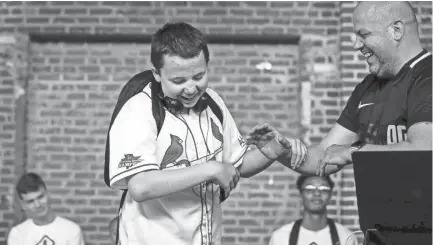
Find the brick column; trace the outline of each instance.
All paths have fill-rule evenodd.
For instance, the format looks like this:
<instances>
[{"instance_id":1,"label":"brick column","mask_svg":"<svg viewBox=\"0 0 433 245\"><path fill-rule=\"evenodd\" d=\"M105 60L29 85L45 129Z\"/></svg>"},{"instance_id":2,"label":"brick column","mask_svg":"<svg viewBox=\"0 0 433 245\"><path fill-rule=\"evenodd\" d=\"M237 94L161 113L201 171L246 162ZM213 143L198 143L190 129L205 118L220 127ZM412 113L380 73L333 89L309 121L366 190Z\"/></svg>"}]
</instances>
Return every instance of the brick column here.
<instances>
[{"instance_id":1,"label":"brick column","mask_svg":"<svg viewBox=\"0 0 433 245\"><path fill-rule=\"evenodd\" d=\"M324 136L329 132L341 112L340 101L342 97L339 64L339 46L338 37L334 36L308 35L303 35L300 43L299 66L301 101L301 122L303 130L303 140L307 145L319 143ZM341 221L342 173L340 172L331 176L335 182L334 192L331 203L328 208L330 217L334 218L338 221Z\"/></svg>"},{"instance_id":2,"label":"brick column","mask_svg":"<svg viewBox=\"0 0 433 245\"><path fill-rule=\"evenodd\" d=\"M16 202L14 195L14 185L24 169L25 130L25 95L24 90L26 86L27 76L27 67L28 39L25 35L0 34L0 125L1 129L0 138L0 171L1 175L0 186L0 245L6 244L6 240L7 234L11 226L22 220L22 217L19 206Z\"/></svg>"},{"instance_id":3,"label":"brick column","mask_svg":"<svg viewBox=\"0 0 433 245\"><path fill-rule=\"evenodd\" d=\"M354 9L357 3L355 0L354 2L340 2L340 20L341 24L340 31L341 36L339 46L340 44L340 51L341 65L340 69L341 73L342 91L342 99L340 102L341 110L346 106L347 101L355 87L368 73L368 68L363 56L352 47L354 39L352 18ZM340 172L342 172L342 208L341 212L342 216L342 223L353 230L359 229L359 221L356 197L356 190L352 165L346 168Z\"/></svg>"}]
</instances>

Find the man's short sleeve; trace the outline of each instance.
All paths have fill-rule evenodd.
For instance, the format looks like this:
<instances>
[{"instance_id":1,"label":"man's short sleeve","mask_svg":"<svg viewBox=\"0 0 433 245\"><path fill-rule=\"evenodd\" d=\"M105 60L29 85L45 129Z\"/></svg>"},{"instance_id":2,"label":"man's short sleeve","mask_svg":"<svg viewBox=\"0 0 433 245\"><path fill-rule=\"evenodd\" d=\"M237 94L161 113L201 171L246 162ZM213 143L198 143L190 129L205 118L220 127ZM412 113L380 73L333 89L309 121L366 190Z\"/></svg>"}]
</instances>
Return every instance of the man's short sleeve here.
<instances>
[{"instance_id":1,"label":"man's short sleeve","mask_svg":"<svg viewBox=\"0 0 433 245\"><path fill-rule=\"evenodd\" d=\"M209 95L213 98L218 105L222 111L223 117L223 121L222 125L223 129L223 162L233 164L233 166L238 167L242 164L244 155L249 148L246 144L242 136L239 131L233 118L227 107L222 99L214 90L208 89L207 91Z\"/></svg>"},{"instance_id":2,"label":"man's short sleeve","mask_svg":"<svg viewBox=\"0 0 433 245\"><path fill-rule=\"evenodd\" d=\"M414 84L408 93L408 119L407 126L408 128L412 125L419 122L432 122L432 76L428 77L424 77L415 81L414 80Z\"/></svg>"},{"instance_id":3,"label":"man's short sleeve","mask_svg":"<svg viewBox=\"0 0 433 245\"><path fill-rule=\"evenodd\" d=\"M155 120L152 113L152 100L144 93L139 93L127 101L118 114L113 124L109 133L110 143L110 161L109 165L110 169L110 187L118 189L127 189L126 177L131 176L140 172L152 170L160 170L156 160L156 146L157 130Z\"/></svg>"},{"instance_id":4,"label":"man's short sleeve","mask_svg":"<svg viewBox=\"0 0 433 245\"><path fill-rule=\"evenodd\" d=\"M358 133L359 121L357 116L358 108L360 102L364 92L365 92L367 84L372 79L372 75L368 75L363 81L363 82L357 85L349 98L347 103L342 113L339 118L338 117L337 123L349 130L353 132Z\"/></svg>"}]
</instances>

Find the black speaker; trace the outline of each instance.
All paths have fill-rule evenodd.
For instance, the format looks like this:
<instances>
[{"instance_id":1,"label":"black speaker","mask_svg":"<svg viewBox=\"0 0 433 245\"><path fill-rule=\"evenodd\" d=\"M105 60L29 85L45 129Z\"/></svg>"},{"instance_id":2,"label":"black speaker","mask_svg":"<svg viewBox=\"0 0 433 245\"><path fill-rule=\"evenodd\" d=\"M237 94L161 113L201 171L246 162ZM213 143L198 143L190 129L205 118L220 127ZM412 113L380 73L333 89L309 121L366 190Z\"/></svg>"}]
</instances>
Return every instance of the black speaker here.
<instances>
[{"instance_id":1,"label":"black speaker","mask_svg":"<svg viewBox=\"0 0 433 245\"><path fill-rule=\"evenodd\" d=\"M415 244L420 245L432 245L432 239L432 151L361 152L354 152L353 163L358 207L361 230L365 231L366 244L401 245Z\"/></svg>"}]
</instances>

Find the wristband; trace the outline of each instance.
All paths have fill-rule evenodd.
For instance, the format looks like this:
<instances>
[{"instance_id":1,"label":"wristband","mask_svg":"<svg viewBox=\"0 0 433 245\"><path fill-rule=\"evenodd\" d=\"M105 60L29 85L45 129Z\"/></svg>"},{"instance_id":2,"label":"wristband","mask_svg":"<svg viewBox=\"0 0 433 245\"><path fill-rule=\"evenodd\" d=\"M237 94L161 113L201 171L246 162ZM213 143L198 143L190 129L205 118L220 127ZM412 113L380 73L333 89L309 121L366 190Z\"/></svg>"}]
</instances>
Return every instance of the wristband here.
<instances>
[{"instance_id":1,"label":"wristband","mask_svg":"<svg viewBox=\"0 0 433 245\"><path fill-rule=\"evenodd\" d=\"M355 152L362 148L366 143L365 141L359 140L357 141L352 144L351 143L350 149L350 153L351 155Z\"/></svg>"}]
</instances>

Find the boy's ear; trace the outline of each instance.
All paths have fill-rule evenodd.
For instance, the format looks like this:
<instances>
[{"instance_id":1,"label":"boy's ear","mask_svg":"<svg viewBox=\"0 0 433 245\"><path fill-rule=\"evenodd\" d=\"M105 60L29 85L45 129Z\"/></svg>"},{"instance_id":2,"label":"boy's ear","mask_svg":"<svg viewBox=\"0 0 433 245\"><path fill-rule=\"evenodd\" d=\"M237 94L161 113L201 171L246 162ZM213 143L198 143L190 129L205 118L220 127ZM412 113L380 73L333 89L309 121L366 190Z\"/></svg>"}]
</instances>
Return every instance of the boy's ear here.
<instances>
[{"instance_id":1,"label":"boy's ear","mask_svg":"<svg viewBox=\"0 0 433 245\"><path fill-rule=\"evenodd\" d=\"M151 69L154 77L157 82L161 82L160 72L153 67Z\"/></svg>"}]
</instances>

